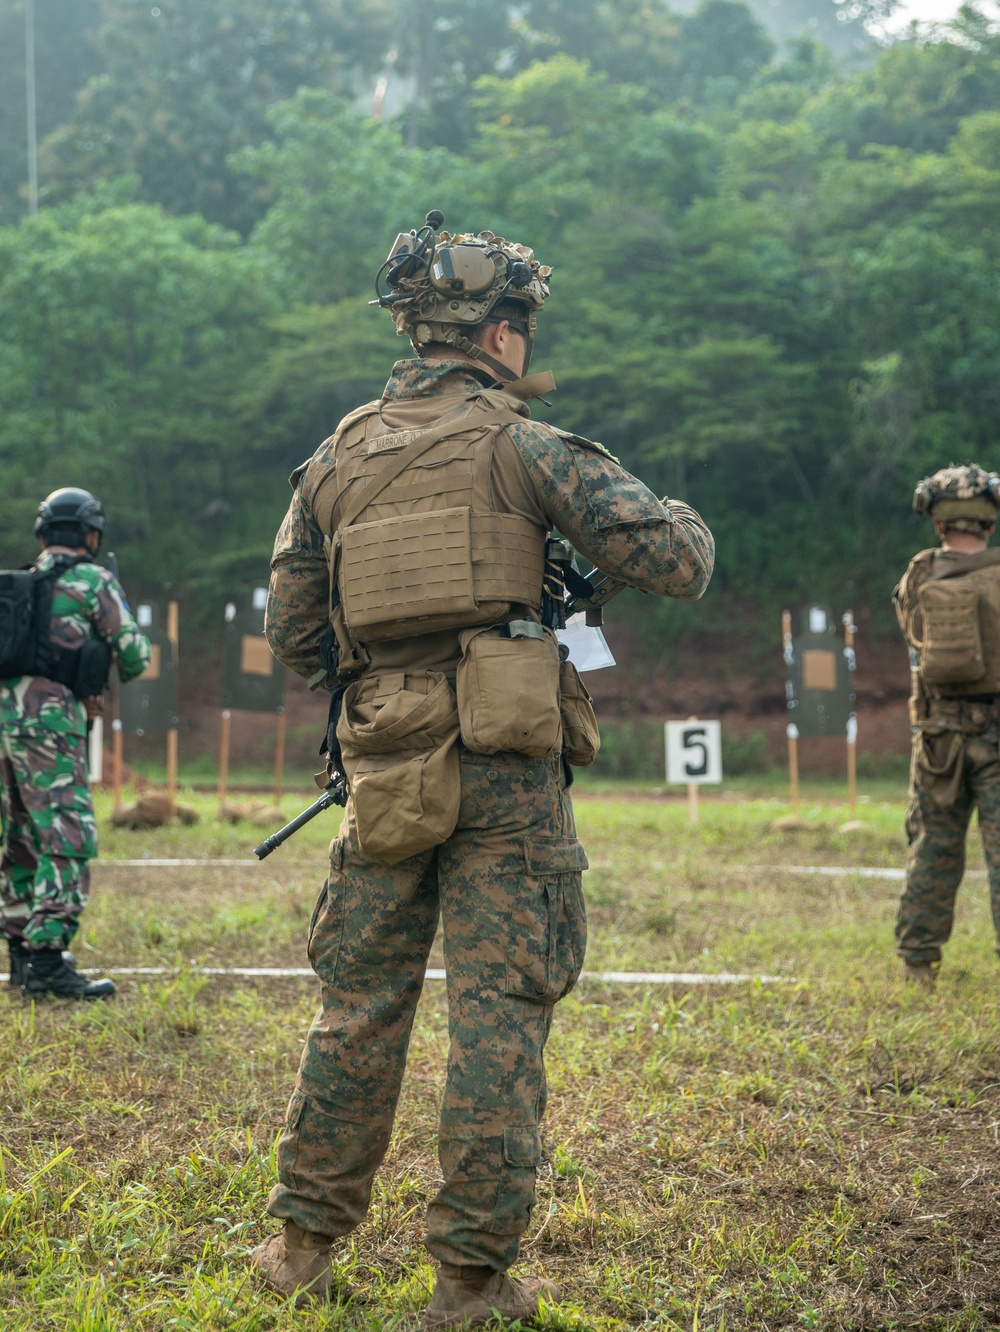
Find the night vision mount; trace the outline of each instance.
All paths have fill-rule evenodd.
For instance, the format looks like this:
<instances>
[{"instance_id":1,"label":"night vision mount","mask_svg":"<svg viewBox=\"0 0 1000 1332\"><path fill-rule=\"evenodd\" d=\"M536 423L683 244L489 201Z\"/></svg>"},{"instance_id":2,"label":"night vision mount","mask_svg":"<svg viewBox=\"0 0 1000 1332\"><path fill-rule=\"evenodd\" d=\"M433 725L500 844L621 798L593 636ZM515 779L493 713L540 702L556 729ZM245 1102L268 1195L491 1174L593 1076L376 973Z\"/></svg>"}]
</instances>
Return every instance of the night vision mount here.
<instances>
[{"instance_id":1,"label":"night vision mount","mask_svg":"<svg viewBox=\"0 0 1000 1332\"><path fill-rule=\"evenodd\" d=\"M368 303L389 309L400 301L414 301L422 305L421 296L439 309L435 313L440 320L450 316L460 322L469 322L463 308L470 300L477 305L488 296L490 307L512 291L533 305L537 302L527 292L535 276L530 263L509 253L510 248L487 231L476 237L452 237L444 232L439 245L437 234L445 219L440 209L426 213L425 224L421 229L399 234L375 278L376 298Z\"/></svg>"}]
</instances>

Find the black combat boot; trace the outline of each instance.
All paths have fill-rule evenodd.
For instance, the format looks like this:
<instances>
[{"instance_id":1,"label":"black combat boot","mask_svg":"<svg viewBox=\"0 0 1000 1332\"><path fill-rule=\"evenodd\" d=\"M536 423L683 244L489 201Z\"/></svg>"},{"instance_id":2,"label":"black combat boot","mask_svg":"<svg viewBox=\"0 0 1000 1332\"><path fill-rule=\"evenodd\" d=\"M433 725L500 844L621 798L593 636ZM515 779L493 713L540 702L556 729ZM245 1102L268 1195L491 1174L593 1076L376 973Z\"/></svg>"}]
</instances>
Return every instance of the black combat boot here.
<instances>
[{"instance_id":1,"label":"black combat boot","mask_svg":"<svg viewBox=\"0 0 1000 1332\"><path fill-rule=\"evenodd\" d=\"M111 997L116 991L115 984L109 979L91 981L76 971L75 966L67 964L60 949L47 949L29 954L29 962L22 994L25 998L41 998L47 996L70 999L75 998L94 999Z\"/></svg>"},{"instance_id":2,"label":"black combat boot","mask_svg":"<svg viewBox=\"0 0 1000 1332\"><path fill-rule=\"evenodd\" d=\"M21 939L8 939L9 957L9 986L19 988L24 984L26 979L30 954Z\"/></svg>"}]
</instances>

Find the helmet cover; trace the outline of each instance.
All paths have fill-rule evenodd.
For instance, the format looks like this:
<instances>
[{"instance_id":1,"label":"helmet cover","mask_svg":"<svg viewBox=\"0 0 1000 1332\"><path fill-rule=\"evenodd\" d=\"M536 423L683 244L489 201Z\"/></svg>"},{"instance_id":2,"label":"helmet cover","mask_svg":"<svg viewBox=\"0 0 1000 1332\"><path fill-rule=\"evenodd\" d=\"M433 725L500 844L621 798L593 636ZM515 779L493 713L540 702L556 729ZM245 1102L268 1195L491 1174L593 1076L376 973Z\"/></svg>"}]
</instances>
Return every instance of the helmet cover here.
<instances>
[{"instance_id":1,"label":"helmet cover","mask_svg":"<svg viewBox=\"0 0 1000 1332\"><path fill-rule=\"evenodd\" d=\"M376 279L377 304L390 310L398 334L408 336L417 354L429 343L445 343L478 359L483 359L482 349L466 334L487 319L500 301L513 300L525 306L524 332L527 348L525 372L535 329L535 316L548 296L551 268L539 264L531 249L488 232L434 235L444 216L438 212L428 214L428 223L423 229L399 234ZM388 292L383 292L378 284L384 279Z\"/></svg>"}]
</instances>

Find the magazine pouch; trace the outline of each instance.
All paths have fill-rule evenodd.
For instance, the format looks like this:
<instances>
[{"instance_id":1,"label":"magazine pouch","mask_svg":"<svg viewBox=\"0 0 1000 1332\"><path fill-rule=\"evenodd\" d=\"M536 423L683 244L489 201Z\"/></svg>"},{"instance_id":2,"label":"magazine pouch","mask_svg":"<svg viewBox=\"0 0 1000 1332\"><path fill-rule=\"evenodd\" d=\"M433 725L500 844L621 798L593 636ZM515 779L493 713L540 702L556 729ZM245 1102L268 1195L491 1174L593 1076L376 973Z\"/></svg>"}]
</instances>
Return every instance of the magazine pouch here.
<instances>
[{"instance_id":1,"label":"magazine pouch","mask_svg":"<svg viewBox=\"0 0 1000 1332\"><path fill-rule=\"evenodd\" d=\"M458 751L459 723L455 695L445 675L435 671L385 672L351 684L346 690L337 732L352 798L361 851L391 865L444 842L456 828L460 801L460 769Z\"/></svg>"}]
</instances>

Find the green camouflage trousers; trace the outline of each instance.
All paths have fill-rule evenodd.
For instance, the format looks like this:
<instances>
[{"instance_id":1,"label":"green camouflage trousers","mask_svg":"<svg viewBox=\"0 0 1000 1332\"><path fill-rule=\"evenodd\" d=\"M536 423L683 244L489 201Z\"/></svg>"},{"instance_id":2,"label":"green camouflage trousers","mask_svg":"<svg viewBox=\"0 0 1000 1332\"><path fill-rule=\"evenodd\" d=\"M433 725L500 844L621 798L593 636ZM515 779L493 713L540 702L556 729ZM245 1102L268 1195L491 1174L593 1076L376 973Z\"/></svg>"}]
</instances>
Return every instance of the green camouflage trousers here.
<instances>
[{"instance_id":1,"label":"green camouflage trousers","mask_svg":"<svg viewBox=\"0 0 1000 1332\"><path fill-rule=\"evenodd\" d=\"M582 965L587 935L580 873L587 867L558 760L533 760L513 754L482 756L462 751L462 807L456 831L445 844L392 866L361 854L350 805L331 851L331 872L318 900L310 930L308 956L321 982L322 1007L310 1028L277 1153L279 1181L270 1194L268 1212L330 1237L345 1235L362 1221L369 1203L373 1177L388 1147L414 1013L440 916L446 962L450 1047L439 1131L439 1159L444 1183L427 1211L427 1249L441 1262L506 1270L514 1260L534 1202L546 1088L543 1054L554 1004L574 986Z\"/></svg>"},{"instance_id":2,"label":"green camouflage trousers","mask_svg":"<svg viewBox=\"0 0 1000 1332\"><path fill-rule=\"evenodd\" d=\"M909 963L937 963L952 931L956 894L964 872L966 837L973 809L977 810L988 873L993 923L1000 941L1000 723L992 718L980 733L967 736L959 762L962 766L955 802L942 809L921 784L915 762L906 825L909 844L906 883L897 915L896 936L898 953Z\"/></svg>"},{"instance_id":3,"label":"green camouflage trousers","mask_svg":"<svg viewBox=\"0 0 1000 1332\"><path fill-rule=\"evenodd\" d=\"M96 855L96 829L86 763L86 739L75 734L51 732L13 732L5 728L0 731L0 811L3 823L3 850L0 865L0 930L8 938L22 941L31 949L66 948L75 934L89 895L89 860Z\"/></svg>"}]
</instances>

